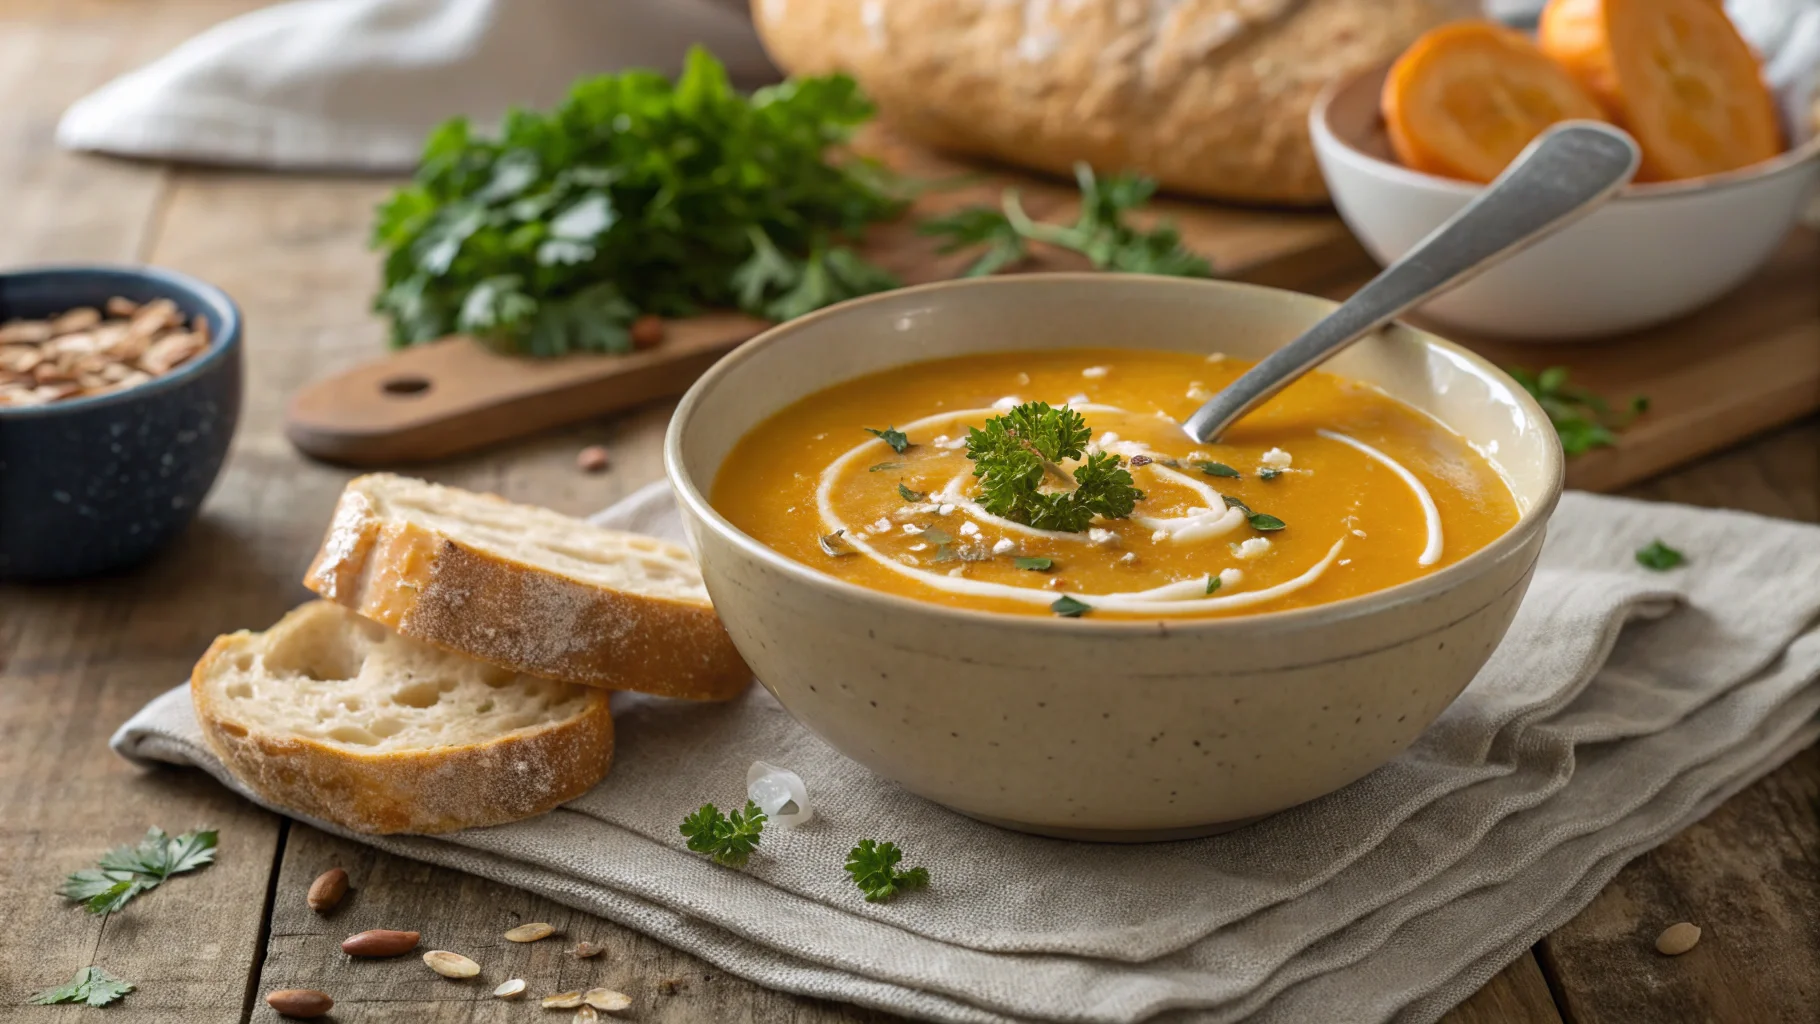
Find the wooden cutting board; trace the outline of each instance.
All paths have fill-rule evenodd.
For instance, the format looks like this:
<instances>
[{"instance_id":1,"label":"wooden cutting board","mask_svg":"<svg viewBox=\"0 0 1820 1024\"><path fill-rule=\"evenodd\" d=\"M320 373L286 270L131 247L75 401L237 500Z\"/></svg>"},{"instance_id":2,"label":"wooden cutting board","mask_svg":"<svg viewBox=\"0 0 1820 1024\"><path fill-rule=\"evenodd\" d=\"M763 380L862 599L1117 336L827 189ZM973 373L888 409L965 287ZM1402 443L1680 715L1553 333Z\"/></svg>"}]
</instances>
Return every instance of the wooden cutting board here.
<instances>
[{"instance_id":1,"label":"wooden cutting board","mask_svg":"<svg viewBox=\"0 0 1820 1024\"><path fill-rule=\"evenodd\" d=\"M1573 345L1529 345L1449 334L1504 365L1569 367L1573 379L1621 403L1638 394L1651 398L1651 412L1624 431L1619 446L1576 457L1569 465L1569 485L1594 490L1614 489L1820 408L1820 232L1799 228L1766 268L1736 293L1692 317L1627 337ZM766 325L738 314L715 314L672 322L661 346L628 356L574 356L542 361L499 355L462 337L400 351L312 384L294 397L287 414L287 434L300 449L319 458L359 466L387 466L444 457L681 393L711 363ZM1257 209L1178 200L1158 200L1150 216L1175 220L1187 245L1207 257L1221 276L1343 298L1377 269L1331 212ZM862 139L862 147L902 173L924 180L964 182L924 193L905 222L879 227L869 237L865 254L912 284L951 278L967 264L967 254L943 256L913 230L915 221L964 205L997 202L1003 187L1019 187L1026 209L1039 219L1068 220L1078 197L1072 183L954 161L908 145L881 131ZM1082 261L1051 251L1033 262L1033 269L1083 269Z\"/></svg>"}]
</instances>

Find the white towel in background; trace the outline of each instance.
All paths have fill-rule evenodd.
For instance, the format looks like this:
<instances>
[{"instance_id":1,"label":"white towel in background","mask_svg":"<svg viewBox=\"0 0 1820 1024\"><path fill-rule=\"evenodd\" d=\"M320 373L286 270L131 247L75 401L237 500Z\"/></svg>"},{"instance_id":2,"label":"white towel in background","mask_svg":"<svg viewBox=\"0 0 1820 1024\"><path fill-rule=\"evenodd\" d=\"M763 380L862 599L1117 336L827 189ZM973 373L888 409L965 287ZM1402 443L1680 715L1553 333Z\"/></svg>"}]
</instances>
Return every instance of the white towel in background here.
<instances>
[{"instance_id":1,"label":"white towel in background","mask_svg":"<svg viewBox=\"0 0 1820 1024\"><path fill-rule=\"evenodd\" d=\"M266 166L401 171L414 167L429 129L457 113L489 125L511 106L550 107L582 76L635 66L675 73L689 45L702 43L725 63L735 81L750 86L776 77L747 18L744 0L300 0L246 14L210 29L146 67L121 77L70 107L58 127L58 142L68 148L135 156Z\"/></svg>"}]
</instances>

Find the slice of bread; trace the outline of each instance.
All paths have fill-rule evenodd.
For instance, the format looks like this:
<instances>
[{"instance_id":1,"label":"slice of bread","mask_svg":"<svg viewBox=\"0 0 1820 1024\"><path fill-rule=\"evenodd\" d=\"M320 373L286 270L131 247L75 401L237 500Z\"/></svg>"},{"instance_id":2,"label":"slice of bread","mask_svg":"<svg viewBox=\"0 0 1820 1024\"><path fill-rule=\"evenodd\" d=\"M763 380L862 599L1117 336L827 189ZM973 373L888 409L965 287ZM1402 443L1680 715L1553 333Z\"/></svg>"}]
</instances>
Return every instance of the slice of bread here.
<instances>
[{"instance_id":1,"label":"slice of bread","mask_svg":"<svg viewBox=\"0 0 1820 1024\"><path fill-rule=\"evenodd\" d=\"M350 480L304 583L314 591L408 636L511 669L565 681L698 700L728 700L745 690L751 675L713 610L698 568L685 547L646 537L609 530L549 510L408 478L376 473Z\"/></svg>"},{"instance_id":2,"label":"slice of bread","mask_svg":"<svg viewBox=\"0 0 1820 1024\"><path fill-rule=\"evenodd\" d=\"M274 805L364 833L436 833L499 824L542 813L587 791L608 773L615 738L606 691L512 672L397 635L328 601L313 601L295 609L264 633L243 631L217 638L192 671L192 701L208 742L239 779Z\"/></svg>"}]
</instances>

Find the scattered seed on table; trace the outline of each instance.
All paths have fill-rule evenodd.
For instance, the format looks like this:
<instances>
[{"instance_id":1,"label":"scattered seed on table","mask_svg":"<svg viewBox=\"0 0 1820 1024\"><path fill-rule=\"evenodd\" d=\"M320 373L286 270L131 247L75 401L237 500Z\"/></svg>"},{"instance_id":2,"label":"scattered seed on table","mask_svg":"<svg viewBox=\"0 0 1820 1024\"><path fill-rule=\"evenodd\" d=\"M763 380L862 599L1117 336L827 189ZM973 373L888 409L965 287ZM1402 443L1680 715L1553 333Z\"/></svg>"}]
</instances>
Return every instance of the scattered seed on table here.
<instances>
[{"instance_id":1,"label":"scattered seed on table","mask_svg":"<svg viewBox=\"0 0 1820 1024\"><path fill-rule=\"evenodd\" d=\"M448 978L461 979L477 976L480 971L479 964L462 955L448 951L434 950L423 954L424 963L438 974Z\"/></svg>"},{"instance_id":2,"label":"scattered seed on table","mask_svg":"<svg viewBox=\"0 0 1820 1024\"><path fill-rule=\"evenodd\" d=\"M1670 956L1679 956L1694 948L1701 936L1701 928L1689 922L1681 922L1672 925L1662 931L1656 939L1656 948L1662 954Z\"/></svg>"},{"instance_id":3,"label":"scattered seed on table","mask_svg":"<svg viewBox=\"0 0 1820 1024\"><path fill-rule=\"evenodd\" d=\"M520 925L505 932L503 937L507 940L518 943L528 943L540 940L554 934L555 930L552 925L542 922L534 922Z\"/></svg>"},{"instance_id":4,"label":"scattered seed on table","mask_svg":"<svg viewBox=\"0 0 1820 1024\"><path fill-rule=\"evenodd\" d=\"M586 941L581 941L570 951L578 958L585 959L598 956L605 952L605 947Z\"/></svg>"},{"instance_id":5,"label":"scattered seed on table","mask_svg":"<svg viewBox=\"0 0 1820 1024\"><path fill-rule=\"evenodd\" d=\"M606 470L610 464L610 454L605 447L596 445L584 448L577 454L577 467L584 472L596 473Z\"/></svg>"},{"instance_id":6,"label":"scattered seed on table","mask_svg":"<svg viewBox=\"0 0 1820 1024\"><path fill-rule=\"evenodd\" d=\"M602 987L589 990L583 995L583 1001L589 1006L600 1010L613 1011L627 1009L632 1003L631 997L623 993Z\"/></svg>"},{"instance_id":7,"label":"scattered seed on table","mask_svg":"<svg viewBox=\"0 0 1820 1024\"><path fill-rule=\"evenodd\" d=\"M528 984L522 979L514 978L500 984L494 991L494 995L498 998L507 1000L521 998L525 992Z\"/></svg>"},{"instance_id":8,"label":"scattered seed on table","mask_svg":"<svg viewBox=\"0 0 1820 1024\"><path fill-rule=\"evenodd\" d=\"M544 997L541 1001L542 1007L548 1009L564 1009L580 1007L583 1003L583 994L577 990Z\"/></svg>"}]
</instances>

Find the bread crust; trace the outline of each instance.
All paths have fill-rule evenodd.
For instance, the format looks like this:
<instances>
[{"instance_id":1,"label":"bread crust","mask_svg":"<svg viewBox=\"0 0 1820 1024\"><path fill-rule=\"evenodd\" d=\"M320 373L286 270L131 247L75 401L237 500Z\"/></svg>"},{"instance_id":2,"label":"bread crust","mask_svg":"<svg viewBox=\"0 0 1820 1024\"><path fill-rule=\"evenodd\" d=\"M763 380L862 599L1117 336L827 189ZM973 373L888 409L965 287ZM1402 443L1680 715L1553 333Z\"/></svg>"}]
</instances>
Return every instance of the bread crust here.
<instances>
[{"instance_id":1,"label":"bread crust","mask_svg":"<svg viewBox=\"0 0 1820 1024\"><path fill-rule=\"evenodd\" d=\"M1280 204L1319 204L1328 198L1306 130L1307 115L1318 92L1334 79L1390 60L1423 32L1447 20L1477 16L1479 0L1177 0L1159 3L1119 0L752 0L753 16L765 47L779 67L798 75L844 71L856 78L895 129L933 146L1060 174L1082 159L1102 171L1137 170L1156 178L1168 191L1228 200Z\"/></svg>"},{"instance_id":2,"label":"bread crust","mask_svg":"<svg viewBox=\"0 0 1820 1024\"><path fill-rule=\"evenodd\" d=\"M303 580L306 587L406 636L516 671L584 685L695 700L728 700L740 695L752 677L710 604L661 598L603 588L462 543L440 531L384 515L361 489L368 476L349 482L322 545Z\"/></svg>"},{"instance_id":3,"label":"bread crust","mask_svg":"<svg viewBox=\"0 0 1820 1024\"><path fill-rule=\"evenodd\" d=\"M243 631L217 638L192 671L190 695L206 741L237 778L273 806L359 832L435 834L506 823L542 814L588 791L607 774L614 752L614 731L607 692L595 693L581 716L489 742L417 750L362 754L303 737L279 735L237 718L216 697L208 682L223 673L232 658L258 644L261 634Z\"/></svg>"}]
</instances>

